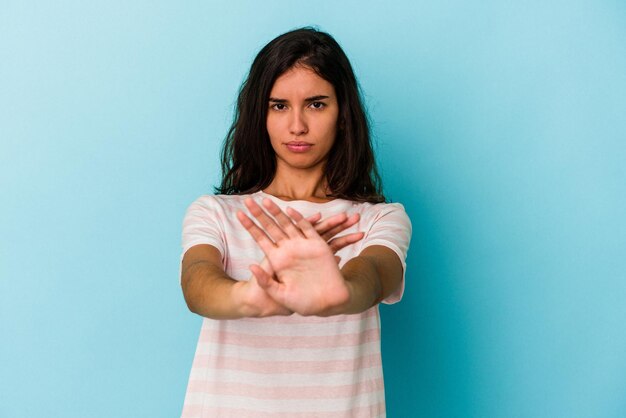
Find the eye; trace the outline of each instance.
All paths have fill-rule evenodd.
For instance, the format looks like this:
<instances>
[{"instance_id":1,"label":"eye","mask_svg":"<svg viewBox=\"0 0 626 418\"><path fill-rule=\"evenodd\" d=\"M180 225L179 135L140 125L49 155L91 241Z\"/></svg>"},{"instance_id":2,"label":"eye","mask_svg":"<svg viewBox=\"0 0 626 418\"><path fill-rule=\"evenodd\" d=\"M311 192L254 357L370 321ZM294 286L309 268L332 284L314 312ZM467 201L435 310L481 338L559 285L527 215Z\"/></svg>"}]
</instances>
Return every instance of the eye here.
<instances>
[{"instance_id":1,"label":"eye","mask_svg":"<svg viewBox=\"0 0 626 418\"><path fill-rule=\"evenodd\" d=\"M310 105L311 108L319 110L324 108L325 106L326 108L326 104L323 102L315 101L317 102L312 102Z\"/></svg>"},{"instance_id":2,"label":"eye","mask_svg":"<svg viewBox=\"0 0 626 418\"><path fill-rule=\"evenodd\" d=\"M282 103L275 103L271 105L270 108L274 110L281 111L285 109L286 109L286 105Z\"/></svg>"}]
</instances>

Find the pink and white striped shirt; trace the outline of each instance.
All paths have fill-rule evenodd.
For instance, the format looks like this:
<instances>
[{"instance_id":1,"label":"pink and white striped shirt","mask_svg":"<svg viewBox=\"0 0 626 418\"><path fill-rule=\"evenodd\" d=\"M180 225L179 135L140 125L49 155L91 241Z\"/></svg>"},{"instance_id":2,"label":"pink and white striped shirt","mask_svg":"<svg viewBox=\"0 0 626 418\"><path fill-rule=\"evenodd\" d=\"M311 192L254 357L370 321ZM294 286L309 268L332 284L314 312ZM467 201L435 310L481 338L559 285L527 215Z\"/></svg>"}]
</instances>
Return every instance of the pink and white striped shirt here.
<instances>
[{"instance_id":1,"label":"pink and white striped shirt","mask_svg":"<svg viewBox=\"0 0 626 418\"><path fill-rule=\"evenodd\" d=\"M385 417L384 390L380 343L380 322L378 306L359 314L328 317L303 317L298 315L230 320L216 320L204 318L190 375L182 417L293 418ZM263 259L264 254L235 217L237 210L246 210L243 200L248 196L205 195L199 198L188 208L183 224L182 244L184 253L195 244L210 244L220 251L226 273L236 280L247 280L251 274L247 267ZM366 236L357 243L342 249L336 254L341 257L340 267L370 245L383 245L397 253L405 270L405 261L411 234L411 225L402 205L361 203L338 199L324 203L301 201L283 201L261 191L250 195L258 201L267 196L284 209L289 205L307 217L321 211L323 219L341 212L361 214L359 223L342 233L362 231ZM404 286L404 279L401 288L383 302L394 303L400 300Z\"/></svg>"}]
</instances>

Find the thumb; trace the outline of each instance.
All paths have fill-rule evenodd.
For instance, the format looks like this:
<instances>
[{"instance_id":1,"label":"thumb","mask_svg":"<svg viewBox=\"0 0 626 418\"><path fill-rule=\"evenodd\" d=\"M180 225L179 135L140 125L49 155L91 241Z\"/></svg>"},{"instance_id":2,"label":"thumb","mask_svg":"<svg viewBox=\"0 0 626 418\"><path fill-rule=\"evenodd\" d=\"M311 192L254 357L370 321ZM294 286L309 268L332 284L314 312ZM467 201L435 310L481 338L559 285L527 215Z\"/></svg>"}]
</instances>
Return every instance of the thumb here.
<instances>
[{"instance_id":1,"label":"thumb","mask_svg":"<svg viewBox=\"0 0 626 418\"><path fill-rule=\"evenodd\" d=\"M264 289L271 285L270 281L274 281L273 280L272 276L265 271L262 267L256 264L253 264L248 267L256 279L258 284Z\"/></svg>"}]
</instances>

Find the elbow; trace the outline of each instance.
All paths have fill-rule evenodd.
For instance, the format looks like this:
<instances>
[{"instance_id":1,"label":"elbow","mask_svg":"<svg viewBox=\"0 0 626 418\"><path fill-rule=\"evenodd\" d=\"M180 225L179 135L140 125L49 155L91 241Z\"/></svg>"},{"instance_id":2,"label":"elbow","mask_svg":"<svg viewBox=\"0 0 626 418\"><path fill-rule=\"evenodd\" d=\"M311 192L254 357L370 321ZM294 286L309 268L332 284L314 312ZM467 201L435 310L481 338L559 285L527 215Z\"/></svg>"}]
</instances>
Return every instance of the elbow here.
<instances>
[{"instance_id":1,"label":"elbow","mask_svg":"<svg viewBox=\"0 0 626 418\"><path fill-rule=\"evenodd\" d=\"M184 298L187 307L189 311L195 314L198 314L198 312L196 308L196 306L190 298L186 297Z\"/></svg>"},{"instance_id":2,"label":"elbow","mask_svg":"<svg viewBox=\"0 0 626 418\"><path fill-rule=\"evenodd\" d=\"M192 286L191 285L191 278L184 274L181 278L181 289L187 308L193 313L198 314L197 305L193 296L193 292L191 290Z\"/></svg>"}]
</instances>

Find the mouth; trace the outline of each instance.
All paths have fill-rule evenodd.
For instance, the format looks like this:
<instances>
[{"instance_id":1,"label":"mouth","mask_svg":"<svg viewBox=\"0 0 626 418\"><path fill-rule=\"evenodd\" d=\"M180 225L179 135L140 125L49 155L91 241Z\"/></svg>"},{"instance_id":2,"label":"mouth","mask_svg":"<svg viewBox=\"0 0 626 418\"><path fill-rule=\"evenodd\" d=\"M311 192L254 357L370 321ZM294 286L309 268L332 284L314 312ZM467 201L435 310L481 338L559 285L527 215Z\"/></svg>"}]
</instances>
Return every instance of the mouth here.
<instances>
[{"instance_id":1,"label":"mouth","mask_svg":"<svg viewBox=\"0 0 626 418\"><path fill-rule=\"evenodd\" d=\"M285 144L288 150L292 151L293 152L300 153L308 151L312 146L313 148L313 144L301 141L291 141Z\"/></svg>"}]
</instances>

